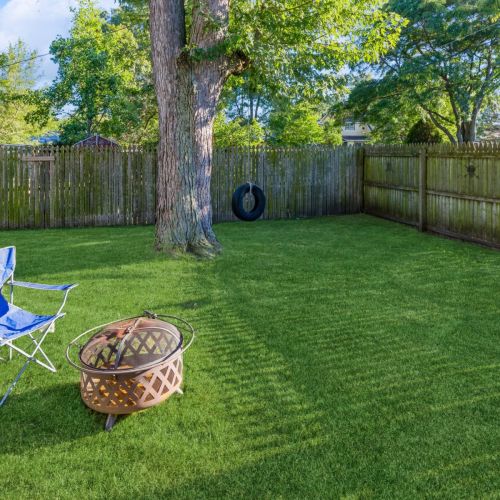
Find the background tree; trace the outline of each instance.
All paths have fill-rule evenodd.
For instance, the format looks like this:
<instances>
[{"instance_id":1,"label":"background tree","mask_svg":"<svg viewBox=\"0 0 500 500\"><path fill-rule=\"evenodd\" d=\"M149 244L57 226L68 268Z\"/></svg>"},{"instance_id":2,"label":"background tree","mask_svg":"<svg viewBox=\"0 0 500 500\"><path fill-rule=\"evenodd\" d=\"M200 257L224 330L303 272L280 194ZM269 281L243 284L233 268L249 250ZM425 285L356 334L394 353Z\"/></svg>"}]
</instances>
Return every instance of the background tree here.
<instances>
[{"instance_id":1,"label":"background tree","mask_svg":"<svg viewBox=\"0 0 500 500\"><path fill-rule=\"evenodd\" d=\"M324 138L323 143L330 145L342 145L343 141L341 130L341 128L338 123L334 119L330 118L323 119L323 134Z\"/></svg>"},{"instance_id":2,"label":"background tree","mask_svg":"<svg viewBox=\"0 0 500 500\"><path fill-rule=\"evenodd\" d=\"M139 66L145 64L138 55L137 43L133 34L125 25L108 23L104 12L97 8L93 0L80 0L78 9L74 13L73 24L68 38L58 37L51 45L50 50L54 61L59 65L56 79L50 87L39 94L37 119L42 120L47 117L46 109L55 115L67 116L61 123L61 142L70 144L96 133L118 138L126 136L129 131L138 127L142 116L141 86L136 78Z\"/></svg>"},{"instance_id":3,"label":"background tree","mask_svg":"<svg viewBox=\"0 0 500 500\"><path fill-rule=\"evenodd\" d=\"M27 101L27 96L32 90L36 82L39 69L36 51L31 51L23 41L19 40L14 44L10 44L5 53L0 53L0 144L24 144L33 141L33 137L44 132L39 126L31 124L26 121L26 116L34 109ZM49 122L49 126L54 125Z\"/></svg>"},{"instance_id":4,"label":"background tree","mask_svg":"<svg viewBox=\"0 0 500 500\"><path fill-rule=\"evenodd\" d=\"M342 144L340 128L335 126L331 120L323 122L317 106L304 102L290 105L287 101L286 105L271 112L269 119L268 133L270 143L278 145L290 145L295 146L311 144Z\"/></svg>"},{"instance_id":5,"label":"background tree","mask_svg":"<svg viewBox=\"0 0 500 500\"><path fill-rule=\"evenodd\" d=\"M289 145L295 146L309 144L342 144L340 129L332 120L322 120L325 110L325 96L311 96L306 100L296 96L292 85L282 85L283 89L287 88L289 92L279 92L279 85L275 83L266 84L251 80L257 76L250 68L243 75L230 77L223 90L218 107L223 109L225 114L231 121L227 123L246 124L250 122L257 124L264 132L264 139L266 143L284 146ZM245 146L248 142L243 135L239 146ZM216 119L216 126L220 123Z\"/></svg>"},{"instance_id":6,"label":"background tree","mask_svg":"<svg viewBox=\"0 0 500 500\"><path fill-rule=\"evenodd\" d=\"M160 140L158 162L156 248L168 251L191 251L206 255L218 250L219 245L212 229L210 190L213 127L222 90L229 76L252 69L264 79L291 84L305 96L331 86L332 75L346 64L364 59L373 62L397 40L399 18L382 11L378 0L330 0L306 3L302 0L234 0L230 6L228 0L150 0L150 24L154 80L158 99Z\"/></svg>"},{"instance_id":7,"label":"background tree","mask_svg":"<svg viewBox=\"0 0 500 500\"><path fill-rule=\"evenodd\" d=\"M112 25L126 26L135 38L135 64L134 68L135 78L135 90L133 97L138 115L136 122L132 127L127 127L128 131L121 137L124 141L133 144L158 144L158 111L152 72L150 36L149 29L149 12L147 0L119 0L119 6L112 10L110 21Z\"/></svg>"},{"instance_id":8,"label":"background tree","mask_svg":"<svg viewBox=\"0 0 500 500\"><path fill-rule=\"evenodd\" d=\"M422 118L422 112L410 98L403 96L395 95L389 81L372 80L362 79L356 84L350 93L346 102L333 106L332 112L338 123L342 123L346 118L365 123L369 123L372 128L370 135L370 142L392 144L405 142L410 129L416 122Z\"/></svg>"},{"instance_id":9,"label":"background tree","mask_svg":"<svg viewBox=\"0 0 500 500\"><path fill-rule=\"evenodd\" d=\"M403 29L397 46L373 66L377 78L368 82L361 82L350 96L348 106L360 114L382 118L383 109L392 110L401 106L407 111L409 104L430 121L453 143L476 141L477 122L485 103L498 87L500 74L498 67L500 26L497 0L390 0L386 9L397 13L408 20L407 26ZM409 114L410 122L416 117Z\"/></svg>"},{"instance_id":10,"label":"background tree","mask_svg":"<svg viewBox=\"0 0 500 500\"><path fill-rule=\"evenodd\" d=\"M252 68L248 68L242 75L231 75L225 84L220 98L219 107L223 108L230 118L239 118L250 122L254 120L264 123L277 96L273 92L275 85L268 87L265 83L258 80L259 75Z\"/></svg>"},{"instance_id":11,"label":"background tree","mask_svg":"<svg viewBox=\"0 0 500 500\"><path fill-rule=\"evenodd\" d=\"M265 133L264 129L257 120L253 120L249 123L239 118L228 120L225 113L222 111L217 114L214 125L214 146L221 148L240 146L250 147L259 145L264 143Z\"/></svg>"},{"instance_id":12,"label":"background tree","mask_svg":"<svg viewBox=\"0 0 500 500\"><path fill-rule=\"evenodd\" d=\"M500 94L496 93L489 98L478 121L478 136L480 140L492 141L496 141L500 140Z\"/></svg>"},{"instance_id":13,"label":"background tree","mask_svg":"<svg viewBox=\"0 0 500 500\"><path fill-rule=\"evenodd\" d=\"M274 111L270 116L269 125L271 136L271 142L278 145L288 144L290 145L313 144L321 144L324 140L323 130L319 123L320 115L310 106L305 103L301 103L294 106L281 110Z\"/></svg>"}]
</instances>

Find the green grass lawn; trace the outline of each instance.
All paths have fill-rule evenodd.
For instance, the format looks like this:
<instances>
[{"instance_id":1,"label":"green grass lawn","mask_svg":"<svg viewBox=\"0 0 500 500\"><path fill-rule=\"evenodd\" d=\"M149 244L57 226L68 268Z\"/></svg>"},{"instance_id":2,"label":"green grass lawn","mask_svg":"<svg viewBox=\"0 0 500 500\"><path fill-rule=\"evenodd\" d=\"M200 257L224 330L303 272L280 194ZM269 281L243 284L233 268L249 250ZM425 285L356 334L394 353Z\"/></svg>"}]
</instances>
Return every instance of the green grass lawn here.
<instances>
[{"instance_id":1,"label":"green grass lawn","mask_svg":"<svg viewBox=\"0 0 500 500\"><path fill-rule=\"evenodd\" d=\"M0 246L18 246L18 279L52 283L77 282L81 285L71 293L64 318L44 345L60 370L54 375L32 365L0 412L0 498L323 498L500 497L500 334L500 252L419 233L411 228L362 215L310 220L223 224L215 227L226 251L217 260L171 259L152 252L152 227L0 232ZM66 364L63 352L68 342L89 327L140 313L144 308L183 316L194 325L200 336L186 356L185 396L174 396L164 404L120 420L110 434L103 431L105 416L88 411L79 398L78 374ZM36 296L40 313L56 305L39 292L22 290L15 297L32 308ZM20 368L20 357L0 365L0 391Z\"/></svg>"}]
</instances>

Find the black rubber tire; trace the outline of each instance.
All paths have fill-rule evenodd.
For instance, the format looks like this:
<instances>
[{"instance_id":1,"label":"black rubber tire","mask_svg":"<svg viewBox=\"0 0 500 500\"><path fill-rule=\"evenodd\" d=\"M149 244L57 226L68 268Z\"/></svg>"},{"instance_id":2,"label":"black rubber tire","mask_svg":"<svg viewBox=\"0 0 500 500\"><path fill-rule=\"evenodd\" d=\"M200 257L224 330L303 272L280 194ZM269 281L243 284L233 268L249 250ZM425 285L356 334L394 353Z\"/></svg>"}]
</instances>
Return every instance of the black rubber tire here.
<instances>
[{"instance_id":1,"label":"black rubber tire","mask_svg":"<svg viewBox=\"0 0 500 500\"><path fill-rule=\"evenodd\" d=\"M238 187L234 193L232 199L232 209L235 216L241 220L249 222L257 220L264 212L266 204L266 198L261 188L252 184L247 183ZM249 212L244 209L243 204L245 195L250 192L250 186L255 200L253 209Z\"/></svg>"}]
</instances>

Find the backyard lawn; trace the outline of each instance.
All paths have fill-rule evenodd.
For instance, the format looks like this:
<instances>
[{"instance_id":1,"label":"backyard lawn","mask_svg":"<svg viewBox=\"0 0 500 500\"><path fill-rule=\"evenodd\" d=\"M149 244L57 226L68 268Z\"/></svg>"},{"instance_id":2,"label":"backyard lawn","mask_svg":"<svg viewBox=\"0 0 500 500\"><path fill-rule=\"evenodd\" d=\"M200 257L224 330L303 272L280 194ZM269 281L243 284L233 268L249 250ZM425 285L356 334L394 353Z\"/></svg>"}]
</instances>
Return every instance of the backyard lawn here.
<instances>
[{"instance_id":1,"label":"backyard lawn","mask_svg":"<svg viewBox=\"0 0 500 500\"><path fill-rule=\"evenodd\" d=\"M78 282L80 286L70 293L65 317L43 345L60 370L55 375L31 365L0 413L0 498L8 498L272 498L403 498L431 496L451 498L492 497L500 496L500 252L416 232L413 228L362 215L304 220L222 224L215 227L226 251L217 260L170 259L152 252L153 227L0 232L0 246L18 246L18 279L52 283ZM198 338L186 357L185 396L175 395L163 405L119 420L110 434L103 431L105 416L88 411L79 398L78 374L66 364L63 352L68 342L89 327L140 313L145 309L180 315L196 326ZM60 298L22 289L15 295L20 304L33 309L33 299L38 298L36 312L44 312ZM0 391L20 368L20 357L9 363L0 362Z\"/></svg>"}]
</instances>

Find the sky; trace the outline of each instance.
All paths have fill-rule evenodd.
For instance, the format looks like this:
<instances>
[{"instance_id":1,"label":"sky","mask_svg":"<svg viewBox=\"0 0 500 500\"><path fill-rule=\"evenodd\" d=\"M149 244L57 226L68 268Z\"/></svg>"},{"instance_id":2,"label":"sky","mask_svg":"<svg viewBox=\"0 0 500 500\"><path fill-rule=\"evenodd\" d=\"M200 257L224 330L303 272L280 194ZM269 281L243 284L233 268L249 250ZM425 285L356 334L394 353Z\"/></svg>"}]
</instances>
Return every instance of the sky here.
<instances>
[{"instance_id":1,"label":"sky","mask_svg":"<svg viewBox=\"0 0 500 500\"><path fill-rule=\"evenodd\" d=\"M5 50L9 44L20 38L27 43L30 50L37 50L39 54L48 52L50 44L58 35L66 36L69 30L72 16L69 8L76 5L76 0L0 0L0 52ZM40 59L40 74L39 85L43 85L52 81L56 74L57 68L49 56ZM97 0L97 4L102 8L108 10L116 5L115 0Z\"/></svg>"}]
</instances>

